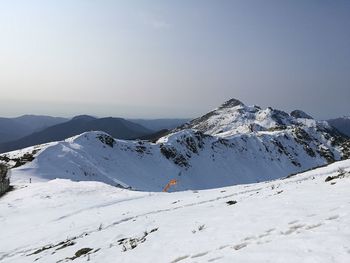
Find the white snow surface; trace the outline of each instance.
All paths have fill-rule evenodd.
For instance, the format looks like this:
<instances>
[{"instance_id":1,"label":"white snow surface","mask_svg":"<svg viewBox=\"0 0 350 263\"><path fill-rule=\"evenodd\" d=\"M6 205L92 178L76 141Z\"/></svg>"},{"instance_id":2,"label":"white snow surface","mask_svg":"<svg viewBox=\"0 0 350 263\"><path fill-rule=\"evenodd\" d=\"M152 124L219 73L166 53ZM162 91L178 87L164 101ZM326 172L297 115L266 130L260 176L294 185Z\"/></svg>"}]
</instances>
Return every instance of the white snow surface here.
<instances>
[{"instance_id":1,"label":"white snow surface","mask_svg":"<svg viewBox=\"0 0 350 263\"><path fill-rule=\"evenodd\" d=\"M125 262L129 263L150 262L250 262L279 262L288 263L303 262L307 263L350 262L350 179L348 174L340 178L325 182L327 176L337 176L340 167L350 172L350 160L333 163L328 166L296 175L287 179L207 190L178 192L172 193L140 192L122 189L98 182L76 182L60 179L29 184L17 181L14 190L0 198L0 262L44 262L71 262L76 252L83 248L92 248L89 252L74 259L74 262ZM230 206L227 201L237 201Z\"/></svg>"}]
</instances>

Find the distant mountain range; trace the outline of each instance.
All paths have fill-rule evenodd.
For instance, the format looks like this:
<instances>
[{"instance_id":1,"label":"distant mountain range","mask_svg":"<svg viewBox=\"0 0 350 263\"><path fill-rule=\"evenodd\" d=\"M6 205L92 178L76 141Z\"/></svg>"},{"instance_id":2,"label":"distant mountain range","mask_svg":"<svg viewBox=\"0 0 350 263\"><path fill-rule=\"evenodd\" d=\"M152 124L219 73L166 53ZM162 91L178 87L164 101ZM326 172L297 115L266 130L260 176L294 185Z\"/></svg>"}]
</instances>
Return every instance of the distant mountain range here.
<instances>
[{"instance_id":1,"label":"distant mountain range","mask_svg":"<svg viewBox=\"0 0 350 263\"><path fill-rule=\"evenodd\" d=\"M1 160L16 168L16 174L32 175L35 180L47 180L57 178L63 178L78 181L86 180L101 181L112 185L140 190L159 191L171 180L177 180L177 190L194 189L205 189L230 185L256 182L275 179L350 157L350 140L324 121L316 121L300 110L291 114L270 107L263 109L257 106L248 106L235 99L231 99L216 109L163 135L159 134L160 138L153 142L137 140L117 140L112 137L122 136L120 133L110 135L100 131L86 132L62 141L30 147L22 150L0 155ZM87 116L81 116L67 123L82 123L86 131L86 123L95 130L104 126L90 124L101 121ZM68 137L67 131L70 125L61 124L56 131L63 137ZM117 124L130 122L117 119ZM76 128L75 133L81 131ZM128 126L129 129L136 126Z\"/></svg>"},{"instance_id":2,"label":"distant mountain range","mask_svg":"<svg viewBox=\"0 0 350 263\"><path fill-rule=\"evenodd\" d=\"M341 118L332 119L328 120L328 123L344 134L350 137L350 117L339 117Z\"/></svg>"},{"instance_id":3,"label":"distant mountain range","mask_svg":"<svg viewBox=\"0 0 350 263\"><path fill-rule=\"evenodd\" d=\"M23 148L30 146L49 142L62 140L69 137L80 134L87 131L103 131L119 139L132 139L154 133L152 131L140 125L121 118L114 118L110 117L106 118L100 118L100 119L85 115L81 115L62 123L57 124L18 139L0 144L0 152L5 152Z\"/></svg>"},{"instance_id":4,"label":"distant mountain range","mask_svg":"<svg viewBox=\"0 0 350 263\"><path fill-rule=\"evenodd\" d=\"M175 128L191 120L189 119L128 119L128 120L141 125L149 129L157 132L161 130L170 130Z\"/></svg>"},{"instance_id":5,"label":"distant mountain range","mask_svg":"<svg viewBox=\"0 0 350 263\"><path fill-rule=\"evenodd\" d=\"M30 146L64 139L84 132L96 130L103 131L118 139L136 139L153 140L168 132L170 130L188 121L187 119L138 119L128 120L121 118L114 118L110 117L104 118L97 118L86 115L77 116L71 119L46 116L28 115L15 118L0 118L0 153L19 149Z\"/></svg>"},{"instance_id":6,"label":"distant mountain range","mask_svg":"<svg viewBox=\"0 0 350 263\"><path fill-rule=\"evenodd\" d=\"M28 115L24 115L19 117L13 118L0 118L0 143L12 141L28 135L35 132L42 130L48 127L68 121L68 119L64 118L54 117L48 116Z\"/></svg>"}]
</instances>

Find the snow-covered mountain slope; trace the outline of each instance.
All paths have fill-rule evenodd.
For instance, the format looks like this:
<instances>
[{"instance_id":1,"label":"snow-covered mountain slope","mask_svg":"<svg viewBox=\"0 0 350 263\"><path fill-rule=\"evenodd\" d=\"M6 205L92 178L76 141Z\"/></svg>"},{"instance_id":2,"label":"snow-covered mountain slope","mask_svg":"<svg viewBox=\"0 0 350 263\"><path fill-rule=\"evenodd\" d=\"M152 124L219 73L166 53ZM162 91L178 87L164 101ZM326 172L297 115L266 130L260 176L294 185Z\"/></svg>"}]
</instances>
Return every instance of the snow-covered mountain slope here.
<instances>
[{"instance_id":1,"label":"snow-covered mountain slope","mask_svg":"<svg viewBox=\"0 0 350 263\"><path fill-rule=\"evenodd\" d=\"M338 262L350 262L350 194L350 174L340 170L350 171L350 160L346 160L283 180L200 191L191 191L171 193L136 192L110 186L97 182L72 182L68 180L54 180L47 182L15 185L15 189L0 199L0 262L9 263L22 262L73 262L125 262L129 263L150 262L250 262L272 262L276 263L315 262L319 263Z\"/></svg>"},{"instance_id":2,"label":"snow-covered mountain slope","mask_svg":"<svg viewBox=\"0 0 350 263\"><path fill-rule=\"evenodd\" d=\"M168 182L173 179L178 180L174 190L203 189L246 183L252 183L279 178L338 160L348 158L350 154L350 142L340 135L325 122L320 122L310 119L299 119L280 111L270 109L260 110L256 107L248 107L235 100L231 100L209 114L191 122L187 128L178 129L154 143L143 141L130 141L116 140L101 132L88 132L63 141L35 147L0 155L0 160L19 166L29 160L31 162L13 170L13 179L29 181L29 176L35 181L59 178L76 180L93 180L138 190L161 191Z\"/></svg>"}]
</instances>

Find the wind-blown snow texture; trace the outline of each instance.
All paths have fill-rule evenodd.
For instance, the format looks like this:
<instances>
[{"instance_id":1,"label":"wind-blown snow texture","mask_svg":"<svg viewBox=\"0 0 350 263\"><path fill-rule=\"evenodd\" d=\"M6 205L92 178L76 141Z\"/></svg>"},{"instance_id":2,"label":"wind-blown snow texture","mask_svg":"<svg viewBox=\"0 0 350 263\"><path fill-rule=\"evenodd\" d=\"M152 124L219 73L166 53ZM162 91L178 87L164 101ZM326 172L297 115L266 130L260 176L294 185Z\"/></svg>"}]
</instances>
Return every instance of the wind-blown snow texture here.
<instances>
[{"instance_id":1,"label":"wind-blown snow texture","mask_svg":"<svg viewBox=\"0 0 350 263\"><path fill-rule=\"evenodd\" d=\"M346 160L283 180L200 191L191 191L171 193L137 192L110 186L97 182L75 182L59 179L46 182L27 184L17 183L14 190L0 198L0 261L5 263L28 262L46 263L51 262L96 262L125 262L129 263L150 262L238 262L242 263L263 262L286 263L305 262L330 263L349 262L350 258L350 174L344 171L350 171L350 160Z\"/></svg>"},{"instance_id":2,"label":"wind-blown snow texture","mask_svg":"<svg viewBox=\"0 0 350 263\"><path fill-rule=\"evenodd\" d=\"M349 157L350 142L325 122L320 122L307 118L296 118L284 112L270 108L262 109L256 106L246 106L239 101L234 99L225 103L217 109L179 128L156 142L115 140L103 132L90 132L59 142L29 148L1 155L0 159L19 166L29 159L33 161L13 170L13 178L28 181L30 177L34 181L61 178L77 181L86 181L95 180L122 187L148 191L160 191L173 178L179 182L173 190L206 189L238 184L259 182L282 177Z\"/></svg>"}]
</instances>

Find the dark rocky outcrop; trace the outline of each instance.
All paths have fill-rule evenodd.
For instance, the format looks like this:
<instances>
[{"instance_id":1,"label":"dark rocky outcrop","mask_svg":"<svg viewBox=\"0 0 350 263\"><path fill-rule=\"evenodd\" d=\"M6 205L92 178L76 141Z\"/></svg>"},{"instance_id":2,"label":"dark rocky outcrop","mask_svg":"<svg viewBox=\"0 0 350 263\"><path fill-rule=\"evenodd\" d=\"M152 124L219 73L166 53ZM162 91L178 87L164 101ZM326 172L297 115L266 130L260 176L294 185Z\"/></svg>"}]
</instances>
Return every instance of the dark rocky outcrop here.
<instances>
[{"instance_id":1,"label":"dark rocky outcrop","mask_svg":"<svg viewBox=\"0 0 350 263\"><path fill-rule=\"evenodd\" d=\"M309 119L313 119L313 117L312 117L303 111L299 110L295 110L293 111L289 114L295 118L302 118Z\"/></svg>"}]
</instances>

